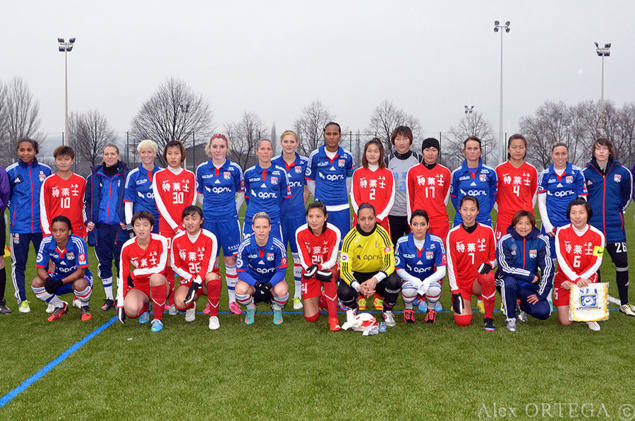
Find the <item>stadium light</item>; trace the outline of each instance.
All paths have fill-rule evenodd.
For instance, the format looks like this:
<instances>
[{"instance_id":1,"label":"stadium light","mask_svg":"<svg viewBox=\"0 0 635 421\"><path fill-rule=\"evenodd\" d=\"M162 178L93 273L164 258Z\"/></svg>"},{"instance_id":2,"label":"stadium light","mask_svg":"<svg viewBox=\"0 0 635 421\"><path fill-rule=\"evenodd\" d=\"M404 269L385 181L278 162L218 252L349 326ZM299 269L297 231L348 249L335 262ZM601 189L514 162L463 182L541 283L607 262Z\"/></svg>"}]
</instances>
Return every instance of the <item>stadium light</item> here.
<instances>
[{"instance_id":1,"label":"stadium light","mask_svg":"<svg viewBox=\"0 0 635 421\"><path fill-rule=\"evenodd\" d=\"M68 88L67 65L67 53L72 51L73 46L75 42L76 38L71 38L66 43L64 38L58 38L59 48L59 52L64 52L65 62L65 137L62 142L62 146L68 141L69 135L69 127L68 102Z\"/></svg>"},{"instance_id":2,"label":"stadium light","mask_svg":"<svg viewBox=\"0 0 635 421\"><path fill-rule=\"evenodd\" d=\"M501 50L500 73L500 102L499 125L499 154L500 163L505 162L505 144L503 126L503 33L510 33L510 21L506 21L504 25L501 25L499 21L494 21L494 32L500 32L501 36Z\"/></svg>"},{"instance_id":3,"label":"stadium light","mask_svg":"<svg viewBox=\"0 0 635 421\"><path fill-rule=\"evenodd\" d=\"M602 66L601 89L601 99L600 128L600 132L603 137L604 134L604 58L610 56L611 43L606 43L604 47L600 47L597 42L595 42L596 50L597 55L602 58Z\"/></svg>"},{"instance_id":4,"label":"stadium light","mask_svg":"<svg viewBox=\"0 0 635 421\"><path fill-rule=\"evenodd\" d=\"M465 113L465 114L469 114L473 113L474 105L468 107L468 105L464 105Z\"/></svg>"}]
</instances>

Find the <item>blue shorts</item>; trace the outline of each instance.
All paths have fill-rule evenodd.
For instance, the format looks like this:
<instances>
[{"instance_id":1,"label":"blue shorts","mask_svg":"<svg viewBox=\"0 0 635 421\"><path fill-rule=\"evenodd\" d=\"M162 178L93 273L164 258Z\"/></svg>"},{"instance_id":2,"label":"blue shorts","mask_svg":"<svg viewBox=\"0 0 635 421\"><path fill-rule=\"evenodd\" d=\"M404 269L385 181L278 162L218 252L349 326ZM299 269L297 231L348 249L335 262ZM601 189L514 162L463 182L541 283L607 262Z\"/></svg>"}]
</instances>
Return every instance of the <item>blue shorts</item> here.
<instances>
[{"instance_id":1,"label":"blue shorts","mask_svg":"<svg viewBox=\"0 0 635 421\"><path fill-rule=\"evenodd\" d=\"M224 256L231 256L236 255L238 249L241 242L241 234L240 225L238 219L227 221L213 221L209 218L205 218L203 224L203 228L211 232L216 236L218 243L218 251L222 247Z\"/></svg>"},{"instance_id":2,"label":"blue shorts","mask_svg":"<svg viewBox=\"0 0 635 421\"><path fill-rule=\"evenodd\" d=\"M341 239L339 248L341 249L341 246L344 238L348 233L351 229L350 207L340 211L328 211L328 222L337 227L340 231Z\"/></svg>"},{"instance_id":3,"label":"blue shorts","mask_svg":"<svg viewBox=\"0 0 635 421\"><path fill-rule=\"evenodd\" d=\"M73 282L62 285L64 286L60 287L55 295L60 296L65 294L74 293L73 286ZM48 275L54 280L61 280L67 276L65 275L52 273ZM92 289L93 285L93 276L84 276L84 278L89 284Z\"/></svg>"},{"instance_id":4,"label":"blue shorts","mask_svg":"<svg viewBox=\"0 0 635 421\"><path fill-rule=\"evenodd\" d=\"M288 241L292 253L297 253L298 251L295 235L298 228L306 223L306 216L294 218L281 218L282 238L282 243L286 246Z\"/></svg>"},{"instance_id":5,"label":"blue shorts","mask_svg":"<svg viewBox=\"0 0 635 421\"><path fill-rule=\"evenodd\" d=\"M271 221L271 230L270 235L282 241L282 231L280 223L276 221ZM244 239L253 234L252 223L245 221L243 228L243 239Z\"/></svg>"}]
</instances>

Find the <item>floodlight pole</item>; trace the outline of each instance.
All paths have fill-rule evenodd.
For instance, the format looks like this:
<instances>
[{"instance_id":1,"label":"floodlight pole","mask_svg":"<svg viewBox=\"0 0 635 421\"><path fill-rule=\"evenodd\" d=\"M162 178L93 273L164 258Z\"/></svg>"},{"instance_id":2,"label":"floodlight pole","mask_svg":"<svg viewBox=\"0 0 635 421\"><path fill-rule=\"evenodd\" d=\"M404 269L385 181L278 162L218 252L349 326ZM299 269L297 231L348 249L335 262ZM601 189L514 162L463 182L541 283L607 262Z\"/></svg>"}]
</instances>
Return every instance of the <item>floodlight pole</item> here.
<instances>
[{"instance_id":1,"label":"floodlight pole","mask_svg":"<svg viewBox=\"0 0 635 421\"><path fill-rule=\"evenodd\" d=\"M600 132L603 137L604 135L604 58L610 56L611 43L606 43L604 47L600 47L596 41L595 43L597 55L602 58L602 65L601 88L601 99L600 122Z\"/></svg>"},{"instance_id":2,"label":"floodlight pole","mask_svg":"<svg viewBox=\"0 0 635 421\"><path fill-rule=\"evenodd\" d=\"M500 101L499 124L499 155L500 163L505 162L505 143L503 127L503 32L510 32L510 21L506 21L503 25L498 21L494 21L494 32L500 32L501 36L501 49L500 72Z\"/></svg>"},{"instance_id":3,"label":"floodlight pole","mask_svg":"<svg viewBox=\"0 0 635 421\"><path fill-rule=\"evenodd\" d=\"M67 53L71 51L75 42L75 38L71 38L66 43L64 38L58 38L59 48L59 52L64 52L65 62L65 134L62 140L62 145L69 141L69 125L68 102L68 84L67 61Z\"/></svg>"}]
</instances>

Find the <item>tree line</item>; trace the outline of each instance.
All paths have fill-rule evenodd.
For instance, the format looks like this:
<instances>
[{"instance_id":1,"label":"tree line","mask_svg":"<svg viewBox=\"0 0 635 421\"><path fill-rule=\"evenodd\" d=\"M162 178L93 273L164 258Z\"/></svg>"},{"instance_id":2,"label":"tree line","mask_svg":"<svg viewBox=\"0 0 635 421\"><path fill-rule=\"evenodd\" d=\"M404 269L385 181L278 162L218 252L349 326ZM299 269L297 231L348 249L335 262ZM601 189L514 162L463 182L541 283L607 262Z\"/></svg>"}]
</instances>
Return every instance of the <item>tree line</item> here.
<instances>
[{"instance_id":1,"label":"tree line","mask_svg":"<svg viewBox=\"0 0 635 421\"><path fill-rule=\"evenodd\" d=\"M135 155L134 145L145 138L154 140L161 150L168 141L179 138L187 148L193 145L192 139L208 139L215 132L225 133L231 141L229 158L245 169L254 164L256 142L262 138L277 139L275 123L270 128L255 111L245 111L239 121L226 123L220 129L214 122L214 113L206 99L181 80L171 77L159 85L150 98L143 102L132 120L128 134L130 159ZM517 131L525 135L529 145L527 160L540 169L551 164L551 145L556 141L564 141L569 147L571 162L582 167L591 155L590 146L597 137L607 137L613 141L618 159L630 167L635 159L635 101L619 107L610 101L605 102L603 115L598 101L587 100L574 105L547 101L531 114L520 119ZM441 143L440 162L452 169L458 167L463 160L463 141L470 136L477 136L483 141L483 161L490 166L498 165L498 140L491 121L478 111L470 109L454 126L434 135L424 130L419 119L394 105L391 100L385 99L373 110L366 128L354 132L343 126L344 143L360 162L364 144L373 137L379 137L388 152L392 151L391 134L396 127L406 125L412 129L415 139L414 150L418 151L424 136L438 137ZM22 78L14 78L6 83L0 83L0 143L14 152L19 137L30 137L44 142L45 137L40 131L39 104ZM97 108L82 112L72 112L69 118L69 144L75 148L79 160L94 165L101 162L101 150L106 143L117 143L117 136L104 115ZM338 119L322 102L315 100L303 107L292 128L300 138L299 152L307 156L323 143L322 131L327 122ZM0 163L5 166L16 160L15 153L0 155ZM204 154L198 153L198 162L205 160Z\"/></svg>"}]
</instances>

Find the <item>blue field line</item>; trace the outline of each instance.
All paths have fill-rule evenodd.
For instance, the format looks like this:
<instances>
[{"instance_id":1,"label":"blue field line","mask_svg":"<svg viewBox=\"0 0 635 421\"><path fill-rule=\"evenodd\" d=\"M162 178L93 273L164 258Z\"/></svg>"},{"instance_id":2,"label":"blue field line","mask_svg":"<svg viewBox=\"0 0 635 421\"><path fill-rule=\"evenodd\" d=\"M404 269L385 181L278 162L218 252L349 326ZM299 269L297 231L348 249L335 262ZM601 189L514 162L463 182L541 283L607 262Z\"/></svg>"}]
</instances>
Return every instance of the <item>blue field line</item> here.
<instances>
[{"instance_id":1,"label":"blue field line","mask_svg":"<svg viewBox=\"0 0 635 421\"><path fill-rule=\"evenodd\" d=\"M51 370L71 355L97 335L109 327L117 321L117 317L112 317L112 318L89 334L78 342L73 345L60 355L41 369L40 370L17 387L5 395L0 400L0 409L4 406L19 394L27 389L28 387L41 378Z\"/></svg>"},{"instance_id":2,"label":"blue field line","mask_svg":"<svg viewBox=\"0 0 635 421\"><path fill-rule=\"evenodd\" d=\"M282 314L287 314L304 315L303 311L283 311ZM221 315L234 315L229 311L219 311L218 314ZM257 314L273 314L273 311L262 311L258 310ZM362 311L368 313L374 313L379 314L383 312L378 310L374 310L372 311ZM452 313L452 310L443 310L436 313ZM619 311L619 308L609 308L609 311ZM398 311L393 311L393 313L398 314L404 313L400 310ZM338 314L346 314L346 313L338 309ZM495 313L501 313L500 309L492 311ZM322 310L321 314L329 314ZM473 310L473 313L478 313L478 310ZM416 313L424 314L424 313L416 311ZM178 314L185 314L183 311ZM202 314L202 312L197 312L197 314ZM243 315L245 314L243 311Z\"/></svg>"}]
</instances>

